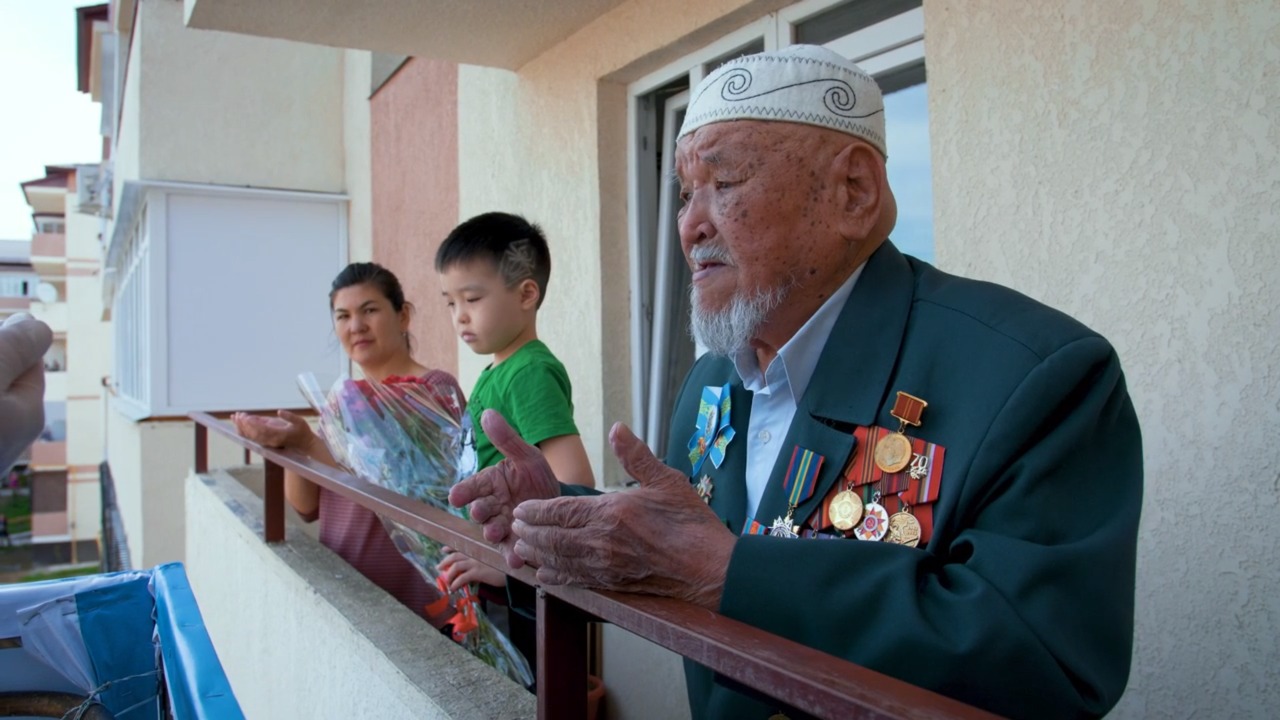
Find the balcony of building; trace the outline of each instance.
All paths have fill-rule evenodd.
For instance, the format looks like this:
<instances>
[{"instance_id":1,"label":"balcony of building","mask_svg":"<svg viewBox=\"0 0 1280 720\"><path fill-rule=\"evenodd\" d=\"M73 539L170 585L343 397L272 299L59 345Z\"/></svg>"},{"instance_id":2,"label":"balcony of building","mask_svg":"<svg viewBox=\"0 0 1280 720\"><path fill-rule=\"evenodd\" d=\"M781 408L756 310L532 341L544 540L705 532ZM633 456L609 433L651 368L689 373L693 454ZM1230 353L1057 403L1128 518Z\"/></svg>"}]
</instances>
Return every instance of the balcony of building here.
<instances>
[{"instance_id":1,"label":"balcony of building","mask_svg":"<svg viewBox=\"0 0 1280 720\"><path fill-rule=\"evenodd\" d=\"M25 312L29 311L31 303L30 298L22 297L0 297L0 319L12 314L19 312Z\"/></svg>"},{"instance_id":2,"label":"balcony of building","mask_svg":"<svg viewBox=\"0 0 1280 720\"><path fill-rule=\"evenodd\" d=\"M66 235L62 233L42 233L34 234L31 244L31 265L41 277L60 277L65 274L66 262Z\"/></svg>"},{"instance_id":3,"label":"balcony of building","mask_svg":"<svg viewBox=\"0 0 1280 720\"><path fill-rule=\"evenodd\" d=\"M678 659L688 657L766 696L789 716L983 718L988 714L680 601L620 593L598 593L570 587L538 588L538 693L534 696L445 637L338 559L284 509L283 468L291 469L330 490L534 585L530 570L510 571L494 548L483 541L477 528L464 520L286 452L271 451L239 438L226 422L197 413L194 470L185 480L185 561L210 634L238 699L249 717L509 717L584 718L589 716L588 672L604 677L605 713L609 718L688 717ZM209 468L209 435L263 457L263 465ZM244 601L247 587L254 588L255 602Z\"/></svg>"},{"instance_id":4,"label":"balcony of building","mask_svg":"<svg viewBox=\"0 0 1280 720\"><path fill-rule=\"evenodd\" d=\"M214 29L337 47L364 48L394 54L444 58L462 63L516 69L619 5L623 0L567 0L514 7L503 0L474 0L465 4L443 0L385 0L376 4L376 9L339 0L268 0L256 3L230 2L226 0L185 0L186 22L192 28ZM296 20L301 16L308 17L304 24ZM486 42L474 42L480 36Z\"/></svg>"},{"instance_id":5,"label":"balcony of building","mask_svg":"<svg viewBox=\"0 0 1280 720\"><path fill-rule=\"evenodd\" d=\"M66 469L66 448L67 444L65 440L56 441L36 440L31 447L31 457L30 464L33 469L43 470L48 469Z\"/></svg>"}]
</instances>

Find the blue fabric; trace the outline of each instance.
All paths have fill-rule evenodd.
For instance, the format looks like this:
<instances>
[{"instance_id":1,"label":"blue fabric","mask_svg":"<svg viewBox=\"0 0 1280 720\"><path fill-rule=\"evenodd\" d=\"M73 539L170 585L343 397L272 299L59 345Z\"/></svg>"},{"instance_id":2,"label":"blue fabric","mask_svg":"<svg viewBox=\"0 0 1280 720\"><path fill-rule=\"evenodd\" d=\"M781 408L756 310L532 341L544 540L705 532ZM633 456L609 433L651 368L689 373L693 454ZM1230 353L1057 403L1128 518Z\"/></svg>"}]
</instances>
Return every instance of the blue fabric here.
<instances>
[{"instance_id":1,"label":"blue fabric","mask_svg":"<svg viewBox=\"0 0 1280 720\"><path fill-rule=\"evenodd\" d=\"M181 562L156 566L153 572L155 599L155 626L158 633L171 709L177 720L192 718L217 718L221 720L233 720L244 717L206 630L199 608Z\"/></svg>"},{"instance_id":2,"label":"blue fabric","mask_svg":"<svg viewBox=\"0 0 1280 720\"><path fill-rule=\"evenodd\" d=\"M76 593L76 605L82 637L99 687L110 682L100 696L100 700L118 719L156 718L157 679L155 650L151 640L153 632L152 614L153 600L148 587L148 580L145 576L108 586Z\"/></svg>"}]
</instances>

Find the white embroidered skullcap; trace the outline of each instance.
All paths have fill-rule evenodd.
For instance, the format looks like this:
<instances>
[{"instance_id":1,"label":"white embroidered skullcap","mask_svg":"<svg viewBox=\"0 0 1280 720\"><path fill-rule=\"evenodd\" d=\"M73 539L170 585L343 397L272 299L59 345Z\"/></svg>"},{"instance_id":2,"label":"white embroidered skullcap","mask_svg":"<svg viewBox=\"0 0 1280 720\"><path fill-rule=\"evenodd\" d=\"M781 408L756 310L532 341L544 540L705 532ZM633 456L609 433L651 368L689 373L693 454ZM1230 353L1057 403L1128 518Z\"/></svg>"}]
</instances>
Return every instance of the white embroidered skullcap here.
<instances>
[{"instance_id":1,"label":"white embroidered skullcap","mask_svg":"<svg viewBox=\"0 0 1280 720\"><path fill-rule=\"evenodd\" d=\"M796 45L780 50L741 57L721 65L699 83L693 92L679 136L683 136L704 125L733 120L761 120L807 124L833 129L865 140L887 157L883 99L877 83L857 65L831 50L813 45Z\"/></svg>"}]
</instances>

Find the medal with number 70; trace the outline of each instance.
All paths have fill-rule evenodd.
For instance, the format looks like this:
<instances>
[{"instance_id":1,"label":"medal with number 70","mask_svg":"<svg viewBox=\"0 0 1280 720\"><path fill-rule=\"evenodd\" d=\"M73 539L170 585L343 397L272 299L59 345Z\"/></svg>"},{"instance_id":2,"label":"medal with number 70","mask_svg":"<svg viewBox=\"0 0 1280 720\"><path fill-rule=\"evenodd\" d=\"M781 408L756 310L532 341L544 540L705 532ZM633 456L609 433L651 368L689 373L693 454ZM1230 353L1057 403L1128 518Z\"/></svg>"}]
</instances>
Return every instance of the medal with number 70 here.
<instances>
[{"instance_id":1,"label":"medal with number 70","mask_svg":"<svg viewBox=\"0 0 1280 720\"><path fill-rule=\"evenodd\" d=\"M898 430L880 439L876 445L874 457L877 467L887 473L898 473L908 466L912 458L912 449L910 440L905 434L906 425L920 426L922 413L929 403L921 399L899 390L891 415L901 422Z\"/></svg>"}]
</instances>

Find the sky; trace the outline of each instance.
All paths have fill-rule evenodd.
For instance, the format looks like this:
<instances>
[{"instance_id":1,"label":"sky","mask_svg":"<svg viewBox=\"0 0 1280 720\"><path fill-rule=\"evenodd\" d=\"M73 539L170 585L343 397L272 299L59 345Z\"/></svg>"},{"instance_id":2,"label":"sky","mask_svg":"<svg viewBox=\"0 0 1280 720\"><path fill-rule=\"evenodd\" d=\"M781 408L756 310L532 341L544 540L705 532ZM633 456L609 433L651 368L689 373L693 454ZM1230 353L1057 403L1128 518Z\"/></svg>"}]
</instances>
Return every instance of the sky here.
<instances>
[{"instance_id":1,"label":"sky","mask_svg":"<svg viewBox=\"0 0 1280 720\"><path fill-rule=\"evenodd\" d=\"M83 0L0 0L0 239L29 239L33 230L29 206L25 202L19 183L44 176L44 165L90 163L101 160L100 106L77 91L77 62L75 8L102 3Z\"/></svg>"}]
</instances>

